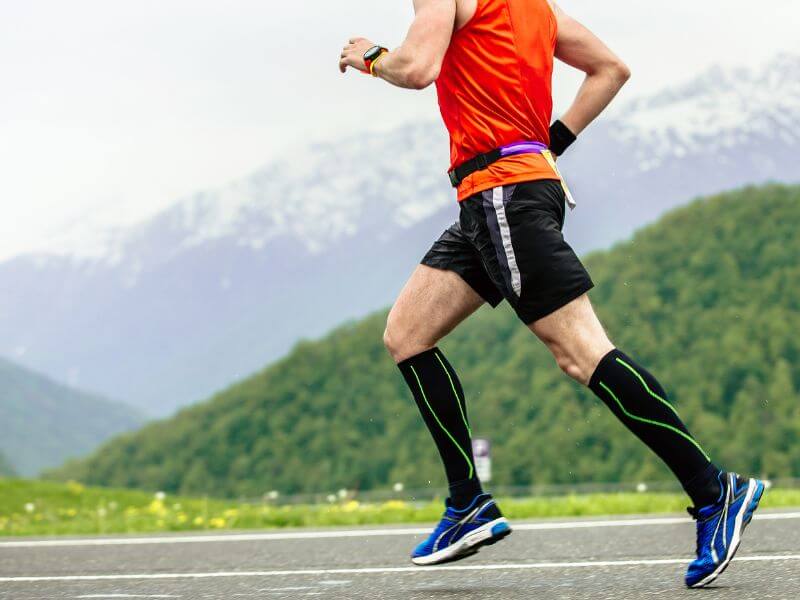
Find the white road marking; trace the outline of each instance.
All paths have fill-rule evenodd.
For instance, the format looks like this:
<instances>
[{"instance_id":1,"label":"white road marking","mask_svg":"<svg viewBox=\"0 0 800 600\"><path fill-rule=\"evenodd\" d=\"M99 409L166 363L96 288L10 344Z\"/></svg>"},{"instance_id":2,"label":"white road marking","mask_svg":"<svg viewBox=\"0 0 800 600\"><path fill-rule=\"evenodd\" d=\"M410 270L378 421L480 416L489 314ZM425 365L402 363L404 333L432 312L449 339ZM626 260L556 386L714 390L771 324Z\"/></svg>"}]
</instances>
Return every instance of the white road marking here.
<instances>
[{"instance_id":1,"label":"white road marking","mask_svg":"<svg viewBox=\"0 0 800 600\"><path fill-rule=\"evenodd\" d=\"M426 535L430 533L430 527L420 528L360 529L351 530L299 531L245 534L209 535L195 535L148 537L30 540L6 541L0 542L0 550L14 548L70 547L173 544L194 543L219 543L319 539L355 538L389 536ZM680 517L662 517L612 520L583 520L579 521L524 523L512 524L512 528L517 531L531 531L577 529L589 528L654 526L691 523L691 519ZM800 512L757 514L753 519L762 521L792 519L800 519Z\"/></svg>"},{"instance_id":2,"label":"white road marking","mask_svg":"<svg viewBox=\"0 0 800 600\"><path fill-rule=\"evenodd\" d=\"M57 576L0 577L0 583L24 583L94 581L193 579L239 578L259 578L301 576L356 575L383 574L414 574L433 573L443 571L482 571L527 570L614 567L675 565L686 565L690 558L681 558L603 561L519 563L422 567L391 567L255 571L238 571L198 573L161 573L139 574L89 575ZM737 556L736 562L794 561L800 560L800 553L786 555Z\"/></svg>"},{"instance_id":3,"label":"white road marking","mask_svg":"<svg viewBox=\"0 0 800 600\"><path fill-rule=\"evenodd\" d=\"M75 598L180 598L180 596L173 596L169 594L147 594L143 595L139 594L88 594L84 596L75 596Z\"/></svg>"}]
</instances>

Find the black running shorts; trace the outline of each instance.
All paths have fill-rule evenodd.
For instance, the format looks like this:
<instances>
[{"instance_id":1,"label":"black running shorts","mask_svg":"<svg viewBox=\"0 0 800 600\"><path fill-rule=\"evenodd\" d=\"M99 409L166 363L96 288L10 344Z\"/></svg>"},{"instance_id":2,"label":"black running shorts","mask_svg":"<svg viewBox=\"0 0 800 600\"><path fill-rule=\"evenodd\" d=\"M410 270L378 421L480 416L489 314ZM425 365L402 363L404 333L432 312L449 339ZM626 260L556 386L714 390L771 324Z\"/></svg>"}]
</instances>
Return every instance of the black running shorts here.
<instances>
[{"instance_id":1,"label":"black running shorts","mask_svg":"<svg viewBox=\"0 0 800 600\"><path fill-rule=\"evenodd\" d=\"M495 308L505 297L525 324L530 324L552 313L590 290L593 282L579 259L562 235L565 213L565 194L559 181L540 180L495 188L475 195L461 202L459 221L445 231L422 260L423 265L456 272L488 303Z\"/></svg>"}]
</instances>

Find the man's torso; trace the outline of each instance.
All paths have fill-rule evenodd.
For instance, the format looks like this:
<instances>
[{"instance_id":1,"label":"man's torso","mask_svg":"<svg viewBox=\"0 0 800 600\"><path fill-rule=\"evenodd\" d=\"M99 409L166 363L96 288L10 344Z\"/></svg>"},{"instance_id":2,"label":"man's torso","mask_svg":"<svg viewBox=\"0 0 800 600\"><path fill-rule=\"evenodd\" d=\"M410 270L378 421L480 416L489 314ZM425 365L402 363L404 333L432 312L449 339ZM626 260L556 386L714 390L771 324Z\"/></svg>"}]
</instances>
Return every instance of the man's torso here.
<instances>
[{"instance_id":1,"label":"man's torso","mask_svg":"<svg viewBox=\"0 0 800 600\"><path fill-rule=\"evenodd\" d=\"M557 29L556 18L549 0L457 0L455 29L437 84L440 108L451 139L451 168L477 155L509 143L525 140L549 143L549 126L552 110L551 82ZM506 158L466 178L458 189L459 201L496 186L540 179L558 179L557 175L541 155L529 154Z\"/></svg>"}]
</instances>

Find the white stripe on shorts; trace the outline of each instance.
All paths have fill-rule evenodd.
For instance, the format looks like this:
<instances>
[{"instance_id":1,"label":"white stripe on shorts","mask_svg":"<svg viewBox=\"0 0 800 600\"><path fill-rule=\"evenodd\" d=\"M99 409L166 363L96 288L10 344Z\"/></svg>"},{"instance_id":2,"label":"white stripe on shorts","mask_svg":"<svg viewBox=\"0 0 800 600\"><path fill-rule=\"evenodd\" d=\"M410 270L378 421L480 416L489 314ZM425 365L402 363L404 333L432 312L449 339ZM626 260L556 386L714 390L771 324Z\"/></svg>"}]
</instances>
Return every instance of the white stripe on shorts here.
<instances>
[{"instance_id":1,"label":"white stripe on shorts","mask_svg":"<svg viewBox=\"0 0 800 600\"><path fill-rule=\"evenodd\" d=\"M518 298L521 294L521 276L517 264L511 240L511 234L506 215L504 200L504 188L500 186L493 189L492 201L495 210L507 261L511 276L512 289Z\"/></svg>"}]
</instances>

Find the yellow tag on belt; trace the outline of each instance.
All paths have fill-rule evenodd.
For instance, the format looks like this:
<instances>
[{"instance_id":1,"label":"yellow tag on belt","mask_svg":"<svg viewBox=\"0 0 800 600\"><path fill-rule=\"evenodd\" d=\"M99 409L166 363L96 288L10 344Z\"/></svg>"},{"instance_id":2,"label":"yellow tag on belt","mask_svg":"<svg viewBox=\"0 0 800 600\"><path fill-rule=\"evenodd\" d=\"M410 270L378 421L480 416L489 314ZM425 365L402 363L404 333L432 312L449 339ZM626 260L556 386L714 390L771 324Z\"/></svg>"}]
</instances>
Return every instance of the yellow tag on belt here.
<instances>
[{"instance_id":1,"label":"yellow tag on belt","mask_svg":"<svg viewBox=\"0 0 800 600\"><path fill-rule=\"evenodd\" d=\"M570 209L574 209L576 207L576 203L568 187L565 179L559 170L554 157L550 150L544 150L540 153L545 159L554 171L556 175L560 178L562 187L564 191Z\"/></svg>"}]
</instances>

